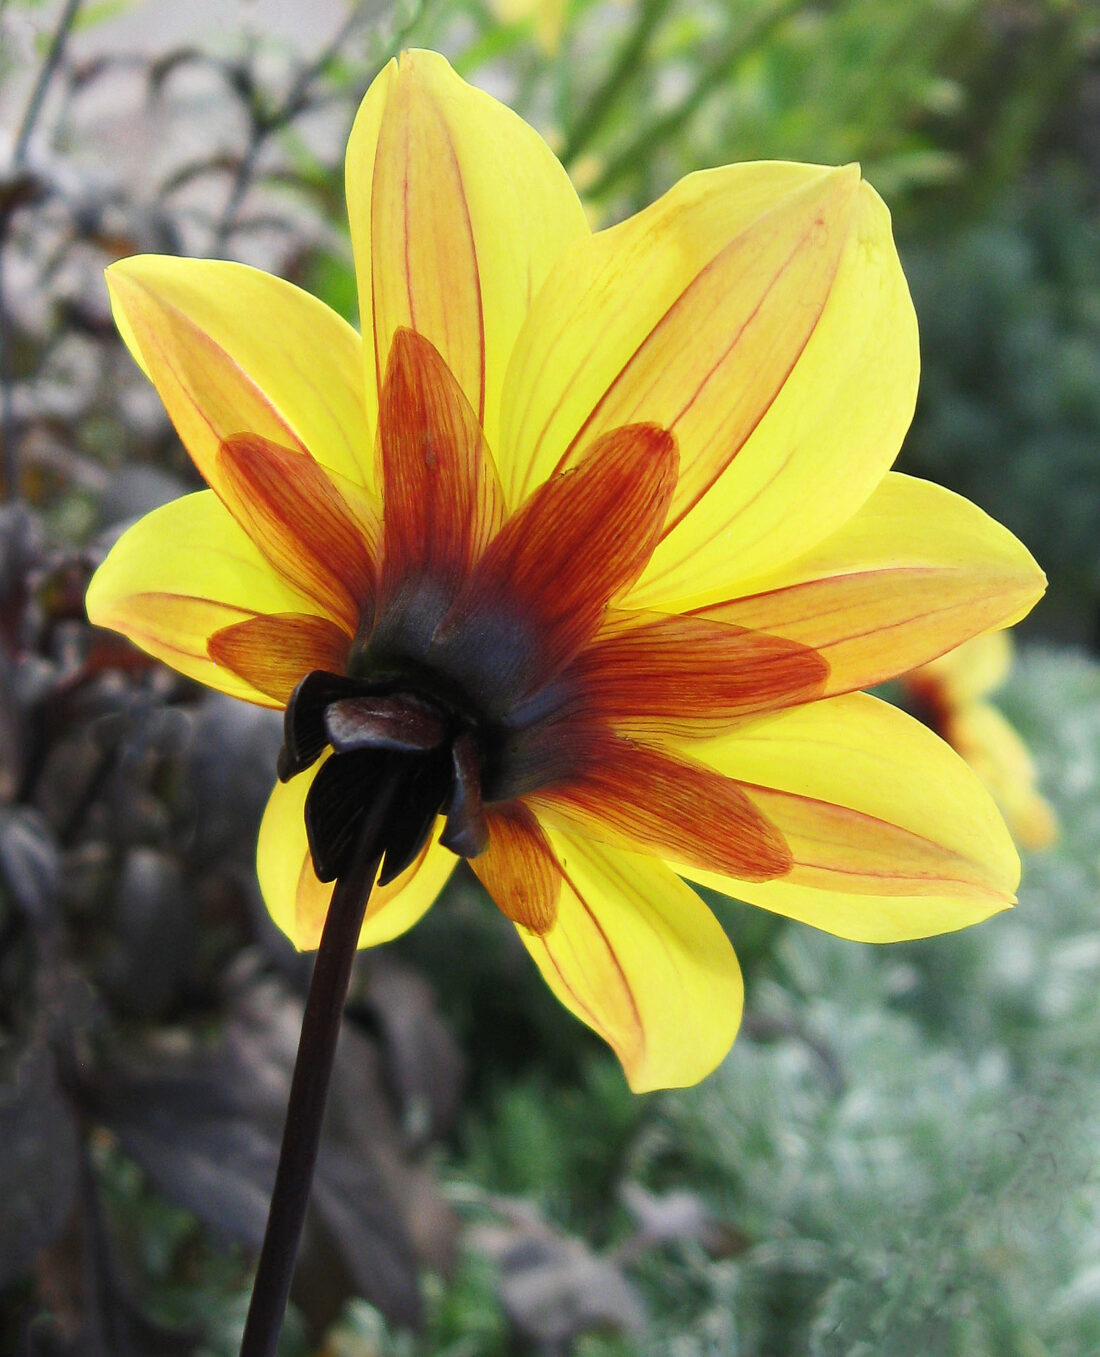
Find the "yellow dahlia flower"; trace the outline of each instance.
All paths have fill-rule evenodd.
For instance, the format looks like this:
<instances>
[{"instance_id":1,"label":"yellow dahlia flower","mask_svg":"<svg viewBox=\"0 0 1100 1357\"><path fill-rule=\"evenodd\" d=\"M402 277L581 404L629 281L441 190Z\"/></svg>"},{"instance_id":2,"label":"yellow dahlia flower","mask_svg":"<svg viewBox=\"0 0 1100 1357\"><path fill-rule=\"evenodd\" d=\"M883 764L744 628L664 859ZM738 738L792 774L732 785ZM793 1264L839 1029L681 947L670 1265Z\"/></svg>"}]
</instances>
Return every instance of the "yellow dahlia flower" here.
<instances>
[{"instance_id":1,"label":"yellow dahlia flower","mask_svg":"<svg viewBox=\"0 0 1100 1357\"><path fill-rule=\"evenodd\" d=\"M955 752L907 714L856 691L923 664L974 635L1015 622L1040 596L1044 579L1026 549L976 507L941 488L889 472L911 417L919 374L916 323L883 204L855 169L773 163L736 165L689 176L638 216L593 235L567 176L536 132L429 52L412 52L386 67L365 97L347 147L347 187L362 333L289 283L234 263L144 256L114 264L108 276L117 324L210 487L150 514L121 537L89 588L88 613L186 674L235 696L287 710L285 751L259 839L258 876L273 918L300 948L316 947L332 891L371 805L386 857L362 927L361 946L395 937L427 910L460 857L466 857L562 1002L613 1046L634 1089L690 1084L712 1070L734 1040L743 1000L738 963L724 931L685 878L852 939L884 941L929 935L977 922L1012 902L1019 860L989 794Z\"/></svg>"},{"instance_id":2,"label":"yellow dahlia flower","mask_svg":"<svg viewBox=\"0 0 1100 1357\"><path fill-rule=\"evenodd\" d=\"M902 678L904 707L943 738L967 761L992 793L1016 842L1023 848L1037 850L1050 847L1059 837L1056 813L1038 790L1038 772L1028 749L1012 725L986 697L1004 682L1011 668L1013 649L1009 633L999 631L979 636Z\"/></svg>"}]
</instances>

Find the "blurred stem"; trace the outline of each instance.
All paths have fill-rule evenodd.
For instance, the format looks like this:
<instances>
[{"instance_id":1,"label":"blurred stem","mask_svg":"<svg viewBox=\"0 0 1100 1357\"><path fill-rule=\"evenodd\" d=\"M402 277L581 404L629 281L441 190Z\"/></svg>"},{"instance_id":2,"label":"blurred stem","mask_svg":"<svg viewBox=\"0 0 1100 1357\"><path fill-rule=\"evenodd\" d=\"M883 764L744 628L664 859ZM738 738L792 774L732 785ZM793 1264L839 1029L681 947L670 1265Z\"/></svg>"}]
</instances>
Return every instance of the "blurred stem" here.
<instances>
[{"instance_id":1,"label":"blurred stem","mask_svg":"<svg viewBox=\"0 0 1100 1357\"><path fill-rule=\"evenodd\" d=\"M733 64L788 17L802 7L803 0L781 0L775 6L744 27L738 27L733 34L719 49L715 57L702 68L699 78L682 101L652 121L644 124L620 152L608 161L598 179L587 191L594 200L617 185L642 158L652 159L654 149L677 132L697 111L709 95L725 81Z\"/></svg>"},{"instance_id":2,"label":"blurred stem","mask_svg":"<svg viewBox=\"0 0 1100 1357\"><path fill-rule=\"evenodd\" d=\"M668 6L669 0L643 0L636 24L621 48L607 77L572 121L561 156L562 163L568 166L588 145L615 104L626 85L644 63L651 38Z\"/></svg>"},{"instance_id":3,"label":"blurred stem","mask_svg":"<svg viewBox=\"0 0 1100 1357\"><path fill-rule=\"evenodd\" d=\"M364 819L351 869L336 882L318 950L305 1007L274 1188L239 1357L274 1357L287 1305L317 1157L329 1084L350 976L366 905L380 864L379 831L394 792L393 782L383 787Z\"/></svg>"},{"instance_id":4,"label":"blurred stem","mask_svg":"<svg viewBox=\"0 0 1100 1357\"><path fill-rule=\"evenodd\" d=\"M12 149L12 167L18 171L25 162L30 139L44 103L49 87L62 59L65 47L82 0L67 0L53 35L48 52L32 92Z\"/></svg>"},{"instance_id":5,"label":"blurred stem","mask_svg":"<svg viewBox=\"0 0 1100 1357\"><path fill-rule=\"evenodd\" d=\"M14 203L8 203L0 207L0 471L4 499L13 499L17 497L19 472L15 448L15 429L11 406L12 375L10 345L4 296L3 257L7 243L8 229ZM10 178L14 185L25 165L30 140L45 102L46 95L63 57L65 47L82 0L67 0L52 37L48 52L32 91L12 148Z\"/></svg>"},{"instance_id":6,"label":"blurred stem","mask_svg":"<svg viewBox=\"0 0 1100 1357\"><path fill-rule=\"evenodd\" d=\"M286 127L309 106L311 88L337 57L351 35L374 7L374 0L358 0L332 38L311 62L302 67L283 101L276 109L265 112L254 106L251 110L251 132L248 144L237 165L223 209L213 231L210 254L217 255L223 250L237 223L237 218L246 193L253 179L260 154L272 134Z\"/></svg>"}]
</instances>

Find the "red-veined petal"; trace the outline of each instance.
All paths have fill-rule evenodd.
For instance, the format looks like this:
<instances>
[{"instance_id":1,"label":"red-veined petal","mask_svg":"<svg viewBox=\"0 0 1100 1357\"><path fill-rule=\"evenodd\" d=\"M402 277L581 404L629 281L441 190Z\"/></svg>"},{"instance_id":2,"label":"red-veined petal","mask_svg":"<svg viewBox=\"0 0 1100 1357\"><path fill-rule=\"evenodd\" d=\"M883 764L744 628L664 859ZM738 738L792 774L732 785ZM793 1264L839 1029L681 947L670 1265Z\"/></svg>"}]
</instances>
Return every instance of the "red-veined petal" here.
<instances>
[{"instance_id":1,"label":"red-veined petal","mask_svg":"<svg viewBox=\"0 0 1100 1357\"><path fill-rule=\"evenodd\" d=\"M504 706L537 687L562 668L596 628L608 602L637 578L663 523L676 475L676 448L671 436L654 426L638 425L615 430L597 441L579 465L541 485L496 536L437 632L432 658L487 705Z\"/></svg>"},{"instance_id":2,"label":"red-veined petal","mask_svg":"<svg viewBox=\"0 0 1100 1357\"><path fill-rule=\"evenodd\" d=\"M863 941L893 941L927 936L971 925L1014 902L1020 860L988 791L958 755L924 726L886 703L855 693L747 721L727 735L690 746L696 757L739 783L788 841L795 861L787 877L755 884L699 870L685 861L678 864L691 879L839 935Z\"/></svg>"},{"instance_id":3,"label":"red-veined petal","mask_svg":"<svg viewBox=\"0 0 1100 1357\"><path fill-rule=\"evenodd\" d=\"M366 422L362 396L362 341L352 328L319 300L280 279L238 263L147 255L123 259L106 270L116 324L129 349L154 384L182 440L206 481L217 489L216 456L222 441L245 431L310 454L325 468L354 482L369 486L373 472L373 439Z\"/></svg>"},{"instance_id":4,"label":"red-veined petal","mask_svg":"<svg viewBox=\"0 0 1100 1357\"><path fill-rule=\"evenodd\" d=\"M489 831L489 843L485 852L469 860L471 866L500 910L515 923L536 934L545 934L554 924L562 883L561 870L544 832L532 812L520 802L509 802L487 809L485 815Z\"/></svg>"},{"instance_id":5,"label":"red-veined petal","mask_svg":"<svg viewBox=\"0 0 1100 1357\"><path fill-rule=\"evenodd\" d=\"M593 837L635 849L644 849L675 862L690 862L699 868L757 881L783 876L791 867L791 852L775 825L737 783L705 766L617 736L608 735L594 742L594 755L575 768L568 780L533 792L526 801L549 822L572 826Z\"/></svg>"},{"instance_id":6,"label":"red-veined petal","mask_svg":"<svg viewBox=\"0 0 1100 1357\"><path fill-rule=\"evenodd\" d=\"M562 833L551 833L551 843L563 868L564 882L553 927L541 935L522 928L517 931L553 992L567 1008L612 1045L635 1092L695 1084L713 1070L729 1050L739 1027L743 998L741 974L734 951L721 926L697 895L663 864Z\"/></svg>"},{"instance_id":7,"label":"red-veined petal","mask_svg":"<svg viewBox=\"0 0 1100 1357\"><path fill-rule=\"evenodd\" d=\"M221 691L267 706L281 706L283 702L210 657L209 638L226 628L279 614L309 614L312 602L276 572L212 492L203 490L153 510L125 532L95 574L88 588L86 606L91 622L123 633L141 648L186 675Z\"/></svg>"},{"instance_id":8,"label":"red-veined petal","mask_svg":"<svg viewBox=\"0 0 1100 1357\"><path fill-rule=\"evenodd\" d=\"M300 951L317 948L334 886L319 882L314 872L305 831L305 802L313 781L325 759L286 783L276 783L263 817L257 850L257 869L262 896L275 923ZM358 944L362 948L390 940L410 928L426 912L442 890L458 859L435 841L443 821L413 864L386 886L372 889Z\"/></svg>"},{"instance_id":9,"label":"red-veined petal","mask_svg":"<svg viewBox=\"0 0 1100 1357\"><path fill-rule=\"evenodd\" d=\"M474 411L432 343L414 332L403 328L394 335L379 413L379 442L384 490L384 537L380 611L383 615L406 581L418 597L430 596L434 616L424 621L429 636L503 519L503 501L493 462Z\"/></svg>"},{"instance_id":10,"label":"red-veined petal","mask_svg":"<svg viewBox=\"0 0 1100 1357\"><path fill-rule=\"evenodd\" d=\"M824 691L830 667L816 651L796 641L702 617L620 613L607 618L593 642L582 650L562 675L562 688L575 694L574 707L588 717L618 724L627 723L637 733L700 735L720 729L735 717L812 700Z\"/></svg>"},{"instance_id":11,"label":"red-veined petal","mask_svg":"<svg viewBox=\"0 0 1100 1357\"><path fill-rule=\"evenodd\" d=\"M733 166L687 177L650 208L572 248L531 310L512 363L499 464L511 500L608 427L636 420L653 421L675 433L681 450L681 477L665 535L629 600L638 606L676 612L732 594L730 581L777 566L833 532L863 503L893 461L911 417L917 385L918 345L912 305L891 239L888 212L855 170L765 163Z\"/></svg>"},{"instance_id":12,"label":"red-veined petal","mask_svg":"<svg viewBox=\"0 0 1100 1357\"><path fill-rule=\"evenodd\" d=\"M252 434L240 434L223 443L217 458L219 492L230 511L278 572L314 601L317 609L341 624L354 635L361 617L373 604L375 561L361 521L353 513L324 471L309 457Z\"/></svg>"},{"instance_id":13,"label":"red-veined petal","mask_svg":"<svg viewBox=\"0 0 1100 1357\"><path fill-rule=\"evenodd\" d=\"M350 642L347 634L328 619L303 614L292 613L255 617L223 627L210 637L206 648L214 664L228 668L283 707L301 679L315 670L342 673L346 664Z\"/></svg>"},{"instance_id":14,"label":"red-veined petal","mask_svg":"<svg viewBox=\"0 0 1100 1357\"><path fill-rule=\"evenodd\" d=\"M922 664L987 629L1010 625L1029 611L1044 589L1044 576L1027 550L1013 535L964 498L929 483L890 472L865 506L839 531L810 552L781 569L742 584L743 595L703 609L697 616L759 629L815 648L829 664L825 696L874 685Z\"/></svg>"},{"instance_id":15,"label":"red-veined petal","mask_svg":"<svg viewBox=\"0 0 1100 1357\"><path fill-rule=\"evenodd\" d=\"M436 346L478 415L491 447L495 448L506 365L530 303L564 245L589 233L583 209L563 169L541 138L512 111L460 79L440 55L410 50L382 71L364 99L349 140L346 164L347 195L359 290L362 329L368 351L367 388L380 387L394 333L401 327L416 329Z\"/></svg>"}]
</instances>

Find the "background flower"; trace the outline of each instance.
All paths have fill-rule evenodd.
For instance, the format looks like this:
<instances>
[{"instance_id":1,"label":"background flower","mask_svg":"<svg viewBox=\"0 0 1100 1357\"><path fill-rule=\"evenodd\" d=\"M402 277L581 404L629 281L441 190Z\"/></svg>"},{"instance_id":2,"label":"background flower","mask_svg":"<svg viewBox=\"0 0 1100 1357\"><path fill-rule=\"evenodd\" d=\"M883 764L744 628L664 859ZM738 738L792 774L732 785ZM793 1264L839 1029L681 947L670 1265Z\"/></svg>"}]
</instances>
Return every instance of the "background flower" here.
<instances>
[{"instance_id":1,"label":"background flower","mask_svg":"<svg viewBox=\"0 0 1100 1357\"><path fill-rule=\"evenodd\" d=\"M997 708L983 698L1004 684L1012 664L1012 643L1008 632L994 632L973 640L902 678L903 703L963 756L991 790L1018 844L1025 849L1047 849L1057 840L1058 824L1052 807L1038 791L1038 772L1024 742Z\"/></svg>"}]
</instances>

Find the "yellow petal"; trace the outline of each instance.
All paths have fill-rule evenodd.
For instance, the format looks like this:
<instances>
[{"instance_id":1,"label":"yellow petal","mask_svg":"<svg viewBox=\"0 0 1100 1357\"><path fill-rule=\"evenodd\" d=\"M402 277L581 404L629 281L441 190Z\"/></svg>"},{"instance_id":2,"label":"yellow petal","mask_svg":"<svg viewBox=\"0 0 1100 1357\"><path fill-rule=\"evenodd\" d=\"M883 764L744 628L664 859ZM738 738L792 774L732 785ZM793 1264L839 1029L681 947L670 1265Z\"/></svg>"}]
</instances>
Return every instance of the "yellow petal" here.
<instances>
[{"instance_id":1,"label":"yellow petal","mask_svg":"<svg viewBox=\"0 0 1100 1357\"><path fill-rule=\"evenodd\" d=\"M550 832L551 841L566 876L553 926L541 935L519 927L518 932L554 993L570 1011L603 1037L615 1051L634 1091L693 1085L710 1073L730 1049L740 1022L744 990L733 947L715 918L694 892L661 863L562 833Z\"/></svg>"},{"instance_id":2,"label":"yellow petal","mask_svg":"<svg viewBox=\"0 0 1100 1357\"><path fill-rule=\"evenodd\" d=\"M314 873L306 836L304 816L306 798L316 775L325 759L287 783L276 783L263 816L257 850L257 871L262 895L274 922L300 951L317 948L334 886L320 883ZM434 836L414 863L385 887L375 887L371 893L358 944L362 948L385 942L404 932L419 920L438 896L459 859L439 845Z\"/></svg>"},{"instance_id":3,"label":"yellow petal","mask_svg":"<svg viewBox=\"0 0 1100 1357\"><path fill-rule=\"evenodd\" d=\"M914 677L922 681L930 681L935 684L945 704L951 706L967 704L996 689L1007 678L1012 662L1012 641L1007 631L1001 630L976 637L923 666Z\"/></svg>"},{"instance_id":4,"label":"yellow petal","mask_svg":"<svg viewBox=\"0 0 1100 1357\"><path fill-rule=\"evenodd\" d=\"M997 709L985 702L972 702L957 708L949 717L945 734L954 748L970 765L989 789L1004 815L1014 839L1023 848L1037 850L1049 847L1058 839L1058 824L1054 811L1038 791L1038 773L1030 753L1016 731Z\"/></svg>"},{"instance_id":5,"label":"yellow petal","mask_svg":"<svg viewBox=\"0 0 1100 1357\"><path fill-rule=\"evenodd\" d=\"M124 533L92 578L85 603L92 623L121 632L141 648L181 672L213 688L269 707L282 703L208 657L207 640L222 629L263 615L315 613L313 604L278 575L210 490L204 491L181 498L146 515Z\"/></svg>"},{"instance_id":6,"label":"yellow petal","mask_svg":"<svg viewBox=\"0 0 1100 1357\"><path fill-rule=\"evenodd\" d=\"M362 396L362 342L353 329L322 302L281 279L237 263L147 255L123 259L106 270L116 324L130 351L156 387L185 446L208 483L217 487L216 455L222 440L246 432L310 454L323 466L359 484L370 484L373 473L373 433L366 426Z\"/></svg>"},{"instance_id":7,"label":"yellow petal","mask_svg":"<svg viewBox=\"0 0 1100 1357\"><path fill-rule=\"evenodd\" d=\"M683 866L684 875L737 897L850 939L881 942L929 936L973 924L1012 903L1019 878L1019 859L993 800L973 772L947 745L918 722L880 700L855 693L748 722L724 736L691 747L696 757L739 781L789 841L796 863L787 878L750 884Z\"/></svg>"},{"instance_id":8,"label":"yellow petal","mask_svg":"<svg viewBox=\"0 0 1100 1357\"><path fill-rule=\"evenodd\" d=\"M555 271L554 285L540 294L517 344L507 399L500 464L507 492L514 499L608 426L650 420L674 432L681 452L681 479L664 538L629 602L674 612L731 595L731 580L768 569L801 553L839 527L865 500L892 462L911 417L917 384L918 352L914 312L891 238L888 212L855 170L767 163L734 166L687 177L649 209L573 248Z\"/></svg>"},{"instance_id":9,"label":"yellow petal","mask_svg":"<svg viewBox=\"0 0 1100 1357\"><path fill-rule=\"evenodd\" d=\"M740 596L701 610L700 617L756 629L815 648L830 666L823 695L842 693L882 682L957 647L921 673L964 675L986 682L1006 641L1000 632L960 645L988 628L1009 626L1030 609L1043 592L1045 578L1029 552L1013 535L964 498L929 483L890 472L865 505L843 528L794 562L739 585Z\"/></svg>"},{"instance_id":10,"label":"yellow petal","mask_svg":"<svg viewBox=\"0 0 1100 1357\"><path fill-rule=\"evenodd\" d=\"M564 245L589 233L583 209L563 169L538 134L502 104L462 81L439 54L413 50L385 68L368 91L353 128L347 151L346 181L367 364L366 394L372 421L393 335L403 325L421 333L438 348L480 418L490 447L495 450L506 365L530 303Z\"/></svg>"}]
</instances>

